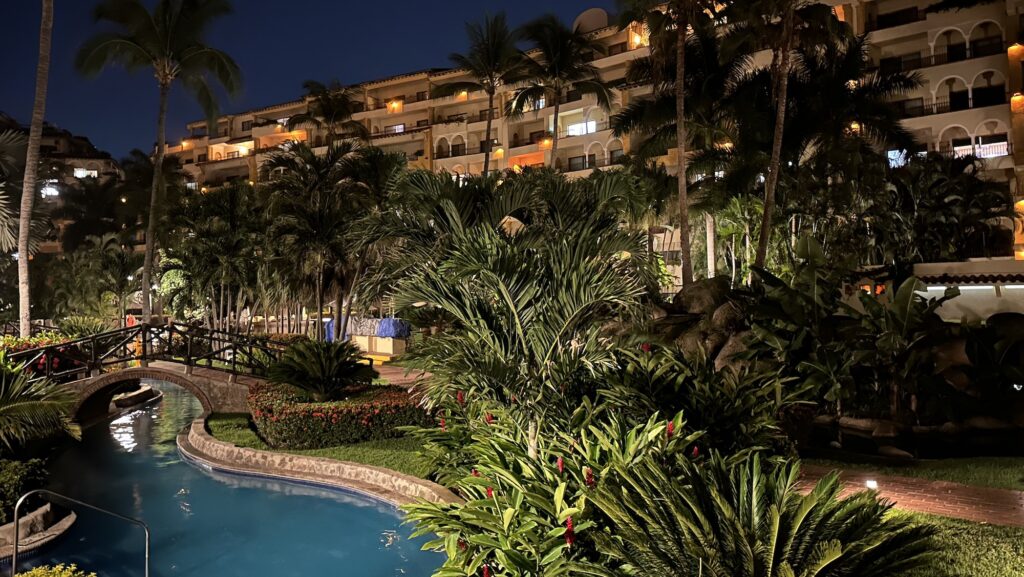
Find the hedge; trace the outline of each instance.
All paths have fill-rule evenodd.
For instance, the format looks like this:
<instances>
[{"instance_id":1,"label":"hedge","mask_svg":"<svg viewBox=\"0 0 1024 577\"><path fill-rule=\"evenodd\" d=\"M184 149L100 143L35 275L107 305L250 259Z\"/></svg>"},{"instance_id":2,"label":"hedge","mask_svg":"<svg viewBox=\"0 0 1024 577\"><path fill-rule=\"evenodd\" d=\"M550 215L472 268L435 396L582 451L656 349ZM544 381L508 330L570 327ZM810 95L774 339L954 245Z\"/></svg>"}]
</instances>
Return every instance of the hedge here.
<instances>
[{"instance_id":1,"label":"hedge","mask_svg":"<svg viewBox=\"0 0 1024 577\"><path fill-rule=\"evenodd\" d=\"M431 414L417 403L409 392L399 387L375 386L362 393L344 400L319 403L308 402L298 393L283 385L260 384L250 387L248 402L252 416L261 437L274 447L285 449L316 449L373 440L401 437L402 433L395 428L402 426L429 426L434 422Z\"/></svg>"},{"instance_id":2,"label":"hedge","mask_svg":"<svg viewBox=\"0 0 1024 577\"><path fill-rule=\"evenodd\" d=\"M16 502L24 493L42 487L46 480L46 474L43 461L38 459L23 461L1 459L0 464L0 524L4 524L13 520L13 513ZM22 513L28 513L32 507L23 507Z\"/></svg>"}]
</instances>

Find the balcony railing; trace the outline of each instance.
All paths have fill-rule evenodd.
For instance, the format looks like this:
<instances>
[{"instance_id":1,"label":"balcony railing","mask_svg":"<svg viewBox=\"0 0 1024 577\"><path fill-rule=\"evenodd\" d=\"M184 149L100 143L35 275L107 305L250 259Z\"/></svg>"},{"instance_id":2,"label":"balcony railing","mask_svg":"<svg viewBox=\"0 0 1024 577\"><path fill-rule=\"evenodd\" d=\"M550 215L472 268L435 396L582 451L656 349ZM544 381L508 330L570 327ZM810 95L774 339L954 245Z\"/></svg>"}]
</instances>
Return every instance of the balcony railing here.
<instances>
[{"instance_id":1,"label":"balcony railing","mask_svg":"<svg viewBox=\"0 0 1024 577\"><path fill-rule=\"evenodd\" d=\"M996 158L1013 155L1013 148L1011 143L1004 141L981 144L971 144L955 146L946 144L938 149L939 154L959 158L971 155L983 159Z\"/></svg>"},{"instance_id":2,"label":"balcony railing","mask_svg":"<svg viewBox=\"0 0 1024 577\"><path fill-rule=\"evenodd\" d=\"M963 93L955 93L953 98L946 96L938 97L932 102L923 102L917 99L898 101L892 103L898 108L901 119L913 118L958 111L1005 104L1007 100L1007 94L1003 91L988 93L979 91L972 98Z\"/></svg>"},{"instance_id":3,"label":"balcony railing","mask_svg":"<svg viewBox=\"0 0 1024 577\"><path fill-rule=\"evenodd\" d=\"M868 17L866 28L867 32L871 32L926 20L927 14L925 11L916 7L906 9L897 11Z\"/></svg>"},{"instance_id":4,"label":"balcony railing","mask_svg":"<svg viewBox=\"0 0 1024 577\"><path fill-rule=\"evenodd\" d=\"M1005 47L1002 38L998 36L993 36L972 41L968 44L961 44L951 45L939 52L929 55L923 55L919 52L884 59L876 66L869 70L879 70L883 73L911 72L916 70L953 62L964 61L1002 53Z\"/></svg>"}]
</instances>

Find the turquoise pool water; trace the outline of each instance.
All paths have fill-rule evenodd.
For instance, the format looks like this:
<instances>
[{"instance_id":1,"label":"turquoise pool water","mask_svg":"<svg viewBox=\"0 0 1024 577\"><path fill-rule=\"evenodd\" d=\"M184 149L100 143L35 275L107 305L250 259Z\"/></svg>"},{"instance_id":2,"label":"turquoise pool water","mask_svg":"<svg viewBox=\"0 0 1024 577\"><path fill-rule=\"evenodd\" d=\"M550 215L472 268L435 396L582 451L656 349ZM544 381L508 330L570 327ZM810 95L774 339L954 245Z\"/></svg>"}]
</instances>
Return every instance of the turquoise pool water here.
<instances>
[{"instance_id":1,"label":"turquoise pool water","mask_svg":"<svg viewBox=\"0 0 1024 577\"><path fill-rule=\"evenodd\" d=\"M158 384L165 396L159 404L85 431L81 442L66 449L53 463L54 490L147 522L153 535L151 573L154 577L195 576L226 577L427 576L443 562L439 554L420 551L421 542L409 540L410 531L396 509L363 496L292 483L208 472L181 460L175 445L175 434L202 411L198 403L190 394L177 386ZM144 535L141 530L95 513L81 512L75 527L52 546L28 557L26 566L70 561L103 577L142 576Z\"/></svg>"}]
</instances>

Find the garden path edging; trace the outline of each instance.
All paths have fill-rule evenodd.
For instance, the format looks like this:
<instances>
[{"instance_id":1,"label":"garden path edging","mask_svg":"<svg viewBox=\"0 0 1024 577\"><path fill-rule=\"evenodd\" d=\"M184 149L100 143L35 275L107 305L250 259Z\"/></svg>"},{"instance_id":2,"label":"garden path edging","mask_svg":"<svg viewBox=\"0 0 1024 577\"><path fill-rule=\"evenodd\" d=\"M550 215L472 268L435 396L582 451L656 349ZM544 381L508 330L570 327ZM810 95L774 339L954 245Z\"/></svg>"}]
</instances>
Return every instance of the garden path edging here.
<instances>
[{"instance_id":1,"label":"garden path edging","mask_svg":"<svg viewBox=\"0 0 1024 577\"><path fill-rule=\"evenodd\" d=\"M396 506L413 503L422 500L437 503L453 503L461 501L454 493L437 484L385 468L338 460L238 447L230 443L218 440L206 431L205 416L193 421L187 431L178 435L177 444L180 452L187 458L216 470L310 483L357 492Z\"/></svg>"}]
</instances>

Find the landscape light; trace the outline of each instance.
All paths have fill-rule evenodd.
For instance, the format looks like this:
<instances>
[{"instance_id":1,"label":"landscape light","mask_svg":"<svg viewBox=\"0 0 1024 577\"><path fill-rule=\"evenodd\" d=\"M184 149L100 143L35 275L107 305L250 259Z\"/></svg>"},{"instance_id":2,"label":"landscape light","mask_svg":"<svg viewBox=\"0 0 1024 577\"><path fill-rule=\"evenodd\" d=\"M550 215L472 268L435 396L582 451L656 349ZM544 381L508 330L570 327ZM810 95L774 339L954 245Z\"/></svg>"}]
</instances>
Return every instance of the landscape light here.
<instances>
[{"instance_id":1,"label":"landscape light","mask_svg":"<svg viewBox=\"0 0 1024 577\"><path fill-rule=\"evenodd\" d=\"M865 484L868 489L873 490L877 490L878 488L878 484L876 480L870 479L868 480L867 480Z\"/></svg>"}]
</instances>

